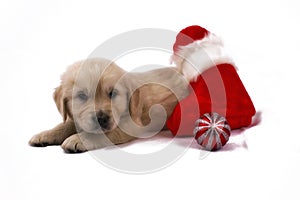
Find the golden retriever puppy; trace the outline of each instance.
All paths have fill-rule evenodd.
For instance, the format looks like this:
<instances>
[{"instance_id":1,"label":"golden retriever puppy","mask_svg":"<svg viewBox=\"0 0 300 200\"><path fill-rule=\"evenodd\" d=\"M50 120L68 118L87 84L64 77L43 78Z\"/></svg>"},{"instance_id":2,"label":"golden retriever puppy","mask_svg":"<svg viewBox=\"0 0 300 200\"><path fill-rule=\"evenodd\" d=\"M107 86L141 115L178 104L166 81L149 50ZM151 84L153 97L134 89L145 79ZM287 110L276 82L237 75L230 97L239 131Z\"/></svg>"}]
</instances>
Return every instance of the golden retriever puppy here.
<instances>
[{"instance_id":1,"label":"golden retriever puppy","mask_svg":"<svg viewBox=\"0 0 300 200\"><path fill-rule=\"evenodd\" d=\"M141 137L148 137L150 132L158 132L165 128L165 121L171 114L178 101L187 96L189 92L188 88L188 84L186 80L177 69L172 67L153 70L147 72L131 73L125 71L109 60L98 58L94 58L75 63L68 68L61 78L61 85L57 87L54 93L54 99L58 109L63 118L63 122L52 129L33 136L29 142L31 146L61 145L65 152L76 153L97 149L112 145L125 143Z\"/></svg>"}]
</instances>

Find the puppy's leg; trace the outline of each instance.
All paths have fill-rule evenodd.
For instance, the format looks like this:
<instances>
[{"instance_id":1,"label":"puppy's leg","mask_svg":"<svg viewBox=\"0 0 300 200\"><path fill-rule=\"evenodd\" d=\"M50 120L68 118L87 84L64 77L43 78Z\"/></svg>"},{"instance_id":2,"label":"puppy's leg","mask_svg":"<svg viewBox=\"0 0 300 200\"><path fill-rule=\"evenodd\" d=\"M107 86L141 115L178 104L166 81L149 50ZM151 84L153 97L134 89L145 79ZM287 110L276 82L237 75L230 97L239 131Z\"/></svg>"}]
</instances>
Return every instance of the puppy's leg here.
<instances>
[{"instance_id":1,"label":"puppy's leg","mask_svg":"<svg viewBox=\"0 0 300 200\"><path fill-rule=\"evenodd\" d=\"M72 120L68 119L67 121L58 125L52 129L51 130L47 130L35 135L30 139L29 144L29 145L39 147L44 147L50 145L58 145L62 144L65 139L72 135L76 133L76 128L74 123Z\"/></svg>"},{"instance_id":2,"label":"puppy's leg","mask_svg":"<svg viewBox=\"0 0 300 200\"><path fill-rule=\"evenodd\" d=\"M71 136L64 141L62 145L61 145L65 152L68 153L81 153L86 151L93 150L106 147L109 146L126 143L135 139L135 137L128 135L121 130L121 129L118 128L114 130L105 134L95 134L82 132Z\"/></svg>"}]
</instances>

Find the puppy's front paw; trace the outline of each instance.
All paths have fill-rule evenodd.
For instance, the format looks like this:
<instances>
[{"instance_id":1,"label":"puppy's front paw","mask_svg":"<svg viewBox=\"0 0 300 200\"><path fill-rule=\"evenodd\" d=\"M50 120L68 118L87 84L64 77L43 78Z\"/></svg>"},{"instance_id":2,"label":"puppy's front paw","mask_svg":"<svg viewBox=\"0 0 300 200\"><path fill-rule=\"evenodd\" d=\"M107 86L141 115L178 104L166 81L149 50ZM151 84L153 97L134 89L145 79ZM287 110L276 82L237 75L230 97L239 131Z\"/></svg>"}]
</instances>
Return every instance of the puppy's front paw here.
<instances>
[{"instance_id":1,"label":"puppy's front paw","mask_svg":"<svg viewBox=\"0 0 300 200\"><path fill-rule=\"evenodd\" d=\"M57 145L61 144L61 141L58 140L58 138L54 137L52 133L51 135L51 131L45 131L43 132L42 132L33 136L28 142L30 146L39 147L45 147L51 145Z\"/></svg>"},{"instance_id":2,"label":"puppy's front paw","mask_svg":"<svg viewBox=\"0 0 300 200\"><path fill-rule=\"evenodd\" d=\"M61 146L66 153L80 153L84 152L88 150L85 146L80 138L79 134L76 134L69 137L65 140Z\"/></svg>"}]
</instances>

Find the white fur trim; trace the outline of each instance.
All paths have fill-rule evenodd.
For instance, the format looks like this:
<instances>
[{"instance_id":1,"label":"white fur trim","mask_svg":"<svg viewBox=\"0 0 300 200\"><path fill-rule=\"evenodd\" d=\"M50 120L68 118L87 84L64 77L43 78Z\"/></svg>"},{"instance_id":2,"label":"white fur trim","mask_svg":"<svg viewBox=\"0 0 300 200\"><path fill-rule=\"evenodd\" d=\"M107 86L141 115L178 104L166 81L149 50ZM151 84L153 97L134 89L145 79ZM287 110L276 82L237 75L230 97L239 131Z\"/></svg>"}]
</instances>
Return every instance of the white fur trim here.
<instances>
[{"instance_id":1,"label":"white fur trim","mask_svg":"<svg viewBox=\"0 0 300 200\"><path fill-rule=\"evenodd\" d=\"M180 49L176 54L171 57L171 59L176 65L180 70L187 80L190 81L198 77L199 74L212 67L224 63L228 63L234 65L233 61L230 57L225 51L222 40L218 37L211 33L209 35L201 40L199 40L185 46L180 46L179 49Z\"/></svg>"}]
</instances>

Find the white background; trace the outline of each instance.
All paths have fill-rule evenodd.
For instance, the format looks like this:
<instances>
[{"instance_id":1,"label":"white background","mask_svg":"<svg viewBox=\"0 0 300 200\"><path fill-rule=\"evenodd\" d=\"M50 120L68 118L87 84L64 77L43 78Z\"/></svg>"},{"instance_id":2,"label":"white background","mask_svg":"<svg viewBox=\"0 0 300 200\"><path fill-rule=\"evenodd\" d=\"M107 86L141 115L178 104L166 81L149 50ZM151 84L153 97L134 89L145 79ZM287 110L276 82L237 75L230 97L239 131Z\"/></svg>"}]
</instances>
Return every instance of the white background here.
<instances>
[{"instance_id":1,"label":"white background","mask_svg":"<svg viewBox=\"0 0 300 200\"><path fill-rule=\"evenodd\" d=\"M56 0L46 1L30 0L24 1L10 0L0 2L0 90L1 94L0 145L0 199L181 199L299 199L300 161L299 98L299 57L300 53L299 6L297 1L285 0L219 1L213 0L199 1L113 1L66 1ZM193 24L198 24L222 37L228 50L239 68L239 73L258 111L262 113L262 123L230 138L231 147L211 154L200 160L200 150L192 147L174 164L158 172L141 175L133 175L117 172L104 166L98 162L88 153L77 155L64 154L60 147L35 148L26 145L32 135L53 126L62 120L51 97L53 90L59 83L59 76L69 64L86 57L101 43L120 33L140 28L161 28L176 31ZM136 142L126 149L153 149L172 139L153 140ZM158 64L168 64L167 55L165 60ZM152 62L151 58L144 63Z\"/></svg>"}]
</instances>

